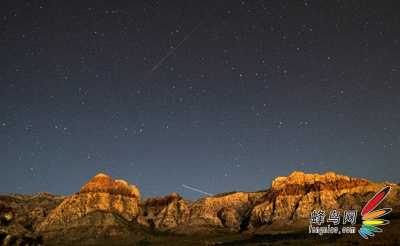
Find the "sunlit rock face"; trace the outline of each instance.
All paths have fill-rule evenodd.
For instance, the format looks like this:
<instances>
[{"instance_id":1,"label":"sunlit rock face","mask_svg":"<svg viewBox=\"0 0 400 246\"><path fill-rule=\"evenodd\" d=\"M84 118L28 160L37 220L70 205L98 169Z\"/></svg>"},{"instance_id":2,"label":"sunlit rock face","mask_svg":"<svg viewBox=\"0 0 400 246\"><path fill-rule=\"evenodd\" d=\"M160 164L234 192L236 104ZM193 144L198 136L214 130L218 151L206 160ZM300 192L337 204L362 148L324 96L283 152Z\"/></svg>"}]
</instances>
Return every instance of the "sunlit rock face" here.
<instances>
[{"instance_id":1,"label":"sunlit rock face","mask_svg":"<svg viewBox=\"0 0 400 246\"><path fill-rule=\"evenodd\" d=\"M300 172L294 172L286 177L278 177L272 181L271 188L265 191L253 192L234 192L205 197L193 202L188 202L175 193L162 197L148 199L142 203L142 213L138 220L139 224L159 230L189 233L203 231L211 231L215 228L227 229L231 231L262 230L269 225L277 227L286 226L296 226L304 227L309 221L310 212L315 209L322 209L326 210L337 209L341 212L345 209L360 209L372 195L385 185L390 185L394 188L387 199L386 204L397 206L400 193L397 185L385 183L374 183L365 179L348 177L330 172L323 174L307 174Z\"/></svg>"},{"instance_id":2,"label":"sunlit rock face","mask_svg":"<svg viewBox=\"0 0 400 246\"><path fill-rule=\"evenodd\" d=\"M128 221L134 220L139 215L139 209L140 193L137 187L133 185L129 185L125 180L114 180L108 175L100 173L94 177L82 187L78 193L68 197L56 208L54 209L38 227L38 231L56 230L58 228L67 228L72 222L81 218L95 211L114 213Z\"/></svg>"},{"instance_id":3,"label":"sunlit rock face","mask_svg":"<svg viewBox=\"0 0 400 246\"><path fill-rule=\"evenodd\" d=\"M339 175L332 172L321 174L307 174L300 172L294 172L286 177L278 177L272 181L271 187L267 190L255 192L233 192L204 197L195 201L186 200L176 193L158 197L148 198L142 201L138 188L123 180L113 179L105 174L98 174L83 185L79 192L70 196L56 196L46 193L40 193L36 195L14 195L0 196L0 245L5 242L12 246L18 242L27 242L33 245L50 242L56 245L68 242L68 245L80 245L82 241L93 246L103 240L126 242L138 242L152 238L156 240L161 235L173 235L168 233L157 234L156 231L169 232L190 235L197 235L201 233L207 237L214 233L234 233L242 232L251 234L270 233L274 230L280 231L285 230L304 229L308 224L311 211L318 208L328 211L334 208L339 210L352 209L359 211L372 196L383 187L389 185L392 189L382 206L392 207L394 212L400 210L400 189L398 185L390 183L376 183L363 179Z\"/></svg>"},{"instance_id":4,"label":"sunlit rock face","mask_svg":"<svg viewBox=\"0 0 400 246\"><path fill-rule=\"evenodd\" d=\"M190 207L190 216L188 220L188 225L192 227L199 226L199 227L206 226L222 227L229 228L232 230L238 231L249 210L254 206L255 202L266 194L263 192L233 192L231 193L224 194L203 198L193 203Z\"/></svg>"},{"instance_id":5,"label":"sunlit rock face","mask_svg":"<svg viewBox=\"0 0 400 246\"><path fill-rule=\"evenodd\" d=\"M303 225L307 223L312 210L319 209L327 210L336 209L341 210L353 208L359 210L366 202L369 197L388 183L374 183L364 179L356 178L340 175L330 172L323 174L306 174L302 172L294 172L286 177L278 177L272 181L272 185L268 192L267 196L263 197L251 211L249 228L255 228L264 225L296 224ZM399 196L399 187L391 183L393 189L385 203L394 203Z\"/></svg>"},{"instance_id":6,"label":"sunlit rock face","mask_svg":"<svg viewBox=\"0 0 400 246\"><path fill-rule=\"evenodd\" d=\"M133 185L130 185L127 181L120 179L113 180L110 176L100 173L95 176L80 189L80 194L89 193L105 193L121 195L125 196L136 197L140 201L140 193L137 187Z\"/></svg>"},{"instance_id":7,"label":"sunlit rock face","mask_svg":"<svg viewBox=\"0 0 400 246\"><path fill-rule=\"evenodd\" d=\"M178 226L186 223L190 212L189 207L189 202L185 200L179 195L176 193L171 193L170 195L159 197L154 198L150 198L144 201L142 205L142 213L138 220L139 223L145 226L155 228L159 230L165 231L172 230Z\"/></svg>"},{"instance_id":8,"label":"sunlit rock face","mask_svg":"<svg viewBox=\"0 0 400 246\"><path fill-rule=\"evenodd\" d=\"M165 231L173 231L181 233L188 233L217 227L224 228L235 231L239 231L242 221L253 206L254 202L264 194L263 192L231 192L233 193L223 194L203 198L191 203L185 200L175 193L162 197L154 198L150 198L144 201L142 205L142 216L138 217L138 222L143 225Z\"/></svg>"}]
</instances>

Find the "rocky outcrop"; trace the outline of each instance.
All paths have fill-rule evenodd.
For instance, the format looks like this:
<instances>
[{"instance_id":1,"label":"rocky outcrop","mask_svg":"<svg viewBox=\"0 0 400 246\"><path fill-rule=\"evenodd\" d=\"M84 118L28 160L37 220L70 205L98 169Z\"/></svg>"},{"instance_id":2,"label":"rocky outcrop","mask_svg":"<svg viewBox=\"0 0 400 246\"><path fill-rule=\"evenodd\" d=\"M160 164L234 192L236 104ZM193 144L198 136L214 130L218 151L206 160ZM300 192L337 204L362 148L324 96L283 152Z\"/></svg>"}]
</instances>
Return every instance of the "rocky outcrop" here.
<instances>
[{"instance_id":1,"label":"rocky outcrop","mask_svg":"<svg viewBox=\"0 0 400 246\"><path fill-rule=\"evenodd\" d=\"M171 230L181 225L186 223L190 213L189 203L176 193L171 194L163 197L154 198L150 198L144 201L142 205L142 213L138 220L139 223L148 227L155 228L162 231L166 231Z\"/></svg>"},{"instance_id":2,"label":"rocky outcrop","mask_svg":"<svg viewBox=\"0 0 400 246\"><path fill-rule=\"evenodd\" d=\"M190 215L187 222L188 226L193 227L223 227L236 231L240 230L242 223L250 210L254 205L258 199L259 199L266 194L263 192L234 192L203 198L193 203L190 207Z\"/></svg>"},{"instance_id":3,"label":"rocky outcrop","mask_svg":"<svg viewBox=\"0 0 400 246\"><path fill-rule=\"evenodd\" d=\"M144 239L147 232L144 228L136 227L130 222L126 220L117 213L98 210L89 213L81 217L71 221L69 225L59 230L48 230L43 235L43 240L45 245L49 244L54 245L63 245L67 243L67 245L99 245L100 242L103 245L125 245L129 242L136 242ZM118 241L120 243L113 244Z\"/></svg>"},{"instance_id":4,"label":"rocky outcrop","mask_svg":"<svg viewBox=\"0 0 400 246\"><path fill-rule=\"evenodd\" d=\"M258 199L266 193L262 192L231 192L233 193L222 194L214 196L206 197L197 201L190 203L175 193L162 197L154 198L150 198L144 201L142 205L142 215L138 218L138 222L142 225L164 231L170 231L180 233L190 233L196 231L202 231L216 227L223 228L227 228L233 231L239 231L243 220Z\"/></svg>"},{"instance_id":5,"label":"rocky outcrop","mask_svg":"<svg viewBox=\"0 0 400 246\"><path fill-rule=\"evenodd\" d=\"M309 217L312 210L317 209L329 210L334 208L340 211L346 209L360 209L372 195L385 185L391 185L393 188L385 204L398 207L400 194L398 185L386 183L374 183L365 179L348 177L330 172L323 174L307 174L300 172L294 172L286 177L278 177L272 181L272 185L268 190L257 192L233 192L206 197L190 203L175 193L168 196L148 199L141 205L143 214L138 218L139 223L145 226L159 230L181 233L190 233L202 231L210 231L216 228L221 228L236 232L241 231L268 230L265 226L269 228L296 227L305 227L309 222Z\"/></svg>"},{"instance_id":6,"label":"rocky outcrop","mask_svg":"<svg viewBox=\"0 0 400 246\"><path fill-rule=\"evenodd\" d=\"M35 234L35 229L39 223L41 223L50 212L53 209L61 203L64 197L60 196L56 196L46 193L40 193L34 196L20 195L6 195L0 196L0 245L38 245L42 243L42 240L40 236Z\"/></svg>"},{"instance_id":7,"label":"rocky outcrop","mask_svg":"<svg viewBox=\"0 0 400 246\"><path fill-rule=\"evenodd\" d=\"M138 200L140 200L140 193L138 188L134 185L130 185L127 181L120 179L113 180L111 177L103 173L100 173L95 176L80 189L80 194L97 193L104 193L120 195L130 197L134 197Z\"/></svg>"},{"instance_id":8,"label":"rocky outcrop","mask_svg":"<svg viewBox=\"0 0 400 246\"><path fill-rule=\"evenodd\" d=\"M272 186L268 191L266 196L259 200L257 205L252 209L249 221L249 228L257 228L264 225L273 225L277 226L284 225L295 225L302 226L308 223L310 214L315 209L322 209L326 210L335 209L342 210L351 208L360 209L370 197L387 183L372 183L367 180L340 175L330 172L322 175L318 174L307 174L300 172L294 172L287 177L278 177L272 182ZM393 188L387 200L387 203L395 203L399 196L399 187L391 183Z\"/></svg>"},{"instance_id":9,"label":"rocky outcrop","mask_svg":"<svg viewBox=\"0 0 400 246\"><path fill-rule=\"evenodd\" d=\"M262 233L269 233L274 230L304 228L308 224L311 211L315 209L322 209L328 211L334 208L340 211L351 208L359 210L383 186L390 185L392 189L383 206L392 207L395 212L400 210L400 189L398 185L390 183L374 183L365 179L348 177L330 172L323 174L307 174L300 172L294 172L288 176L274 179L270 188L264 191L254 192L234 192L205 197L193 202L187 201L176 193L165 196L145 199L142 203L140 193L137 187L123 180L114 180L106 174L98 174L81 187L78 193L65 197L61 197L43 193L33 196L13 195L0 197L0 241L6 245L21 243L36 245L51 242L56 245L64 243L71 244L96 244L99 239L109 242L148 242L176 233L191 235L198 233L206 233L207 235L233 233L237 235L250 235ZM61 238L68 241L56 241Z\"/></svg>"},{"instance_id":10,"label":"rocky outcrop","mask_svg":"<svg viewBox=\"0 0 400 246\"><path fill-rule=\"evenodd\" d=\"M113 213L123 218L128 221L132 221L139 215L139 208L140 194L138 189L134 185L129 185L126 181L120 180L113 180L110 176L103 174L98 174L82 187L79 193L73 195L67 198L56 208L49 214L43 222L38 225L37 230L41 233L45 233L52 231L68 228L73 226L75 221L79 220L87 215L97 211Z\"/></svg>"}]
</instances>

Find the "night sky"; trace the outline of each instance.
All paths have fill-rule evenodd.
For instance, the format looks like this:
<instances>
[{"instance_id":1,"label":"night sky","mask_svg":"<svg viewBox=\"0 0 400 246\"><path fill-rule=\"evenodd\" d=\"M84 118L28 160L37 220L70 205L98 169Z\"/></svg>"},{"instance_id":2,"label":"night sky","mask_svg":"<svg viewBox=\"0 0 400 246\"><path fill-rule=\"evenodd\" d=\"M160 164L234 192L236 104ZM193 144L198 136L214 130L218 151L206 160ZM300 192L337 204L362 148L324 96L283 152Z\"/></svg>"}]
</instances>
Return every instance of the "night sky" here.
<instances>
[{"instance_id":1,"label":"night sky","mask_svg":"<svg viewBox=\"0 0 400 246\"><path fill-rule=\"evenodd\" d=\"M105 172L116 178L122 178L137 185L145 196L163 195L175 191L188 198L195 198L203 195L185 188L182 184L200 189L213 194L236 190L254 191L267 188L274 177L288 174L295 170L310 172L335 172L374 180L400 182L400 6L394 1L203 1L100 1L33 1L7 0L0 4L0 192L34 193L44 191L59 194L69 194L78 191L81 185L98 172Z\"/></svg>"}]
</instances>

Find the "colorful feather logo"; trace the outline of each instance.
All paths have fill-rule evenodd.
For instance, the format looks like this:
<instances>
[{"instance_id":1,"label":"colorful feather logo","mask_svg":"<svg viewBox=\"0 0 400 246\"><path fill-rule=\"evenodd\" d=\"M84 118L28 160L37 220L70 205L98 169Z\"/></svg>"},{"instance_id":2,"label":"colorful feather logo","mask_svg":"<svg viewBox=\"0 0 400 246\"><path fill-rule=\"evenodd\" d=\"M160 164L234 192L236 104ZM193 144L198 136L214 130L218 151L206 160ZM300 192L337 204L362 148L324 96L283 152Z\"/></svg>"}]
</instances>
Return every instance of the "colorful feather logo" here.
<instances>
[{"instance_id":1,"label":"colorful feather logo","mask_svg":"<svg viewBox=\"0 0 400 246\"><path fill-rule=\"evenodd\" d=\"M382 226L390 223L389 220L385 220L381 218L385 215L389 214L392 210L391 208L386 208L375 210L374 209L386 198L389 193L391 188L390 186L386 186L372 197L363 208L361 212L362 220L362 226L358 231L361 236L365 239L375 236L375 233L381 232L384 230L377 226Z\"/></svg>"}]
</instances>

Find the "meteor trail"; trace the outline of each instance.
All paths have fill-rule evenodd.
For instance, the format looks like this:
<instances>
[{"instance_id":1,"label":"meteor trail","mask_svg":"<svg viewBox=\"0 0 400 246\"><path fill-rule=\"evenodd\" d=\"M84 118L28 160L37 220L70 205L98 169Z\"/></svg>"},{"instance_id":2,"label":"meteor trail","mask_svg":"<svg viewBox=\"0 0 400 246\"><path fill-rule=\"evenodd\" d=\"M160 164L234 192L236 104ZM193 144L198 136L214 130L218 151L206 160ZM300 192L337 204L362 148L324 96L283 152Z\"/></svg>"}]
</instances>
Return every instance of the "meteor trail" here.
<instances>
[{"instance_id":1,"label":"meteor trail","mask_svg":"<svg viewBox=\"0 0 400 246\"><path fill-rule=\"evenodd\" d=\"M183 184L182 183L182 187L183 187L187 189L201 193L209 196L213 196L213 194L209 193L193 187Z\"/></svg>"},{"instance_id":2,"label":"meteor trail","mask_svg":"<svg viewBox=\"0 0 400 246\"><path fill-rule=\"evenodd\" d=\"M174 54L177 49L185 43L190 37L203 23L203 21L202 21L194 27L190 32L186 34L184 38L177 44L177 46L170 49L157 63L153 65L152 69L148 71L146 78L148 77L160 67L170 56Z\"/></svg>"}]
</instances>

